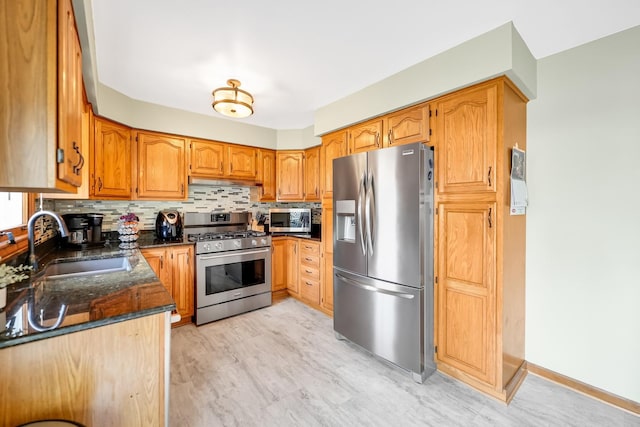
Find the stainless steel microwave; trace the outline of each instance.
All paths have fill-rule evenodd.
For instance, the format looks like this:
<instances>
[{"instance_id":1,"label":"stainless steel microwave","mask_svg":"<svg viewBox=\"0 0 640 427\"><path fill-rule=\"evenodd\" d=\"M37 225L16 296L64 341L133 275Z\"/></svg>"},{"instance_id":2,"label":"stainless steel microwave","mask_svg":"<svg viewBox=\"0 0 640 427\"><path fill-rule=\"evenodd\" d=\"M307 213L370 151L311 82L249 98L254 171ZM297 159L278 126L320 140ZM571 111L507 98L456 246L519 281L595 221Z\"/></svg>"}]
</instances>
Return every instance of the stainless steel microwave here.
<instances>
[{"instance_id":1,"label":"stainless steel microwave","mask_svg":"<svg viewBox=\"0 0 640 427\"><path fill-rule=\"evenodd\" d=\"M269 232L285 232L306 233L310 233L311 229L311 209L307 208L277 208L269 210Z\"/></svg>"}]
</instances>

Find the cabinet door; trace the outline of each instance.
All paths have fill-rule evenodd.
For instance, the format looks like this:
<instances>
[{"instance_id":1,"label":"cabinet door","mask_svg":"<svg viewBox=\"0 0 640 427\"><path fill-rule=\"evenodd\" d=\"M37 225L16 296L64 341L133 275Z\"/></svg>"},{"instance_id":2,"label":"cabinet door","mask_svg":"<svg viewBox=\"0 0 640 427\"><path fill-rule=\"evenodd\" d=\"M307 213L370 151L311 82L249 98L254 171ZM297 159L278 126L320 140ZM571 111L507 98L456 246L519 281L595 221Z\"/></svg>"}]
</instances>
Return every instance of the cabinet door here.
<instances>
[{"instance_id":1,"label":"cabinet door","mask_svg":"<svg viewBox=\"0 0 640 427\"><path fill-rule=\"evenodd\" d=\"M82 184L81 170L85 165L85 157L87 153L81 153L83 99L82 98L82 56L76 28L72 4L70 0L63 0L58 2L59 23L58 32L58 149L63 151L62 159L58 158L58 178L76 187Z\"/></svg>"},{"instance_id":2,"label":"cabinet door","mask_svg":"<svg viewBox=\"0 0 640 427\"><path fill-rule=\"evenodd\" d=\"M287 248L286 243L286 239L280 239L278 240L272 240L272 292L287 289L287 273L286 264L287 258L286 254Z\"/></svg>"},{"instance_id":3,"label":"cabinet door","mask_svg":"<svg viewBox=\"0 0 640 427\"><path fill-rule=\"evenodd\" d=\"M276 164L277 182L277 200L282 201L302 201L304 198L304 192L303 169L304 165L303 160L304 151L291 150L289 151L277 151L276 156L277 166Z\"/></svg>"},{"instance_id":4,"label":"cabinet door","mask_svg":"<svg viewBox=\"0 0 640 427\"><path fill-rule=\"evenodd\" d=\"M266 150L260 149L258 155L259 162L256 181L262 183L262 187L260 187L260 201L276 201L276 155L274 150Z\"/></svg>"},{"instance_id":5,"label":"cabinet door","mask_svg":"<svg viewBox=\"0 0 640 427\"><path fill-rule=\"evenodd\" d=\"M358 125L354 126L349 129L349 153L352 154L382 148L382 140L383 122L381 118Z\"/></svg>"},{"instance_id":6,"label":"cabinet door","mask_svg":"<svg viewBox=\"0 0 640 427\"><path fill-rule=\"evenodd\" d=\"M327 311L331 313L333 310L333 211L332 202L322 204L322 244L321 273L322 277L321 286L321 306Z\"/></svg>"},{"instance_id":7,"label":"cabinet door","mask_svg":"<svg viewBox=\"0 0 640 427\"><path fill-rule=\"evenodd\" d=\"M138 180L136 198L140 199L163 200L178 200L187 198L186 149L186 139L162 134L139 132L136 137L137 151Z\"/></svg>"},{"instance_id":8,"label":"cabinet door","mask_svg":"<svg viewBox=\"0 0 640 427\"><path fill-rule=\"evenodd\" d=\"M320 147L315 147L305 150L304 158L304 184L305 188L304 193L304 197L305 201L320 201Z\"/></svg>"},{"instance_id":9,"label":"cabinet door","mask_svg":"<svg viewBox=\"0 0 640 427\"><path fill-rule=\"evenodd\" d=\"M94 132L92 156L92 196L96 198L116 198L129 199L131 195L131 132L130 128L95 116L94 123Z\"/></svg>"},{"instance_id":10,"label":"cabinet door","mask_svg":"<svg viewBox=\"0 0 640 427\"><path fill-rule=\"evenodd\" d=\"M495 363L496 333L495 280L495 239L496 207L494 203L472 202L468 203L441 203L438 208L438 306L437 359L489 384L495 385L496 380Z\"/></svg>"},{"instance_id":11,"label":"cabinet door","mask_svg":"<svg viewBox=\"0 0 640 427\"><path fill-rule=\"evenodd\" d=\"M227 176L231 178L250 180L256 180L256 166L257 152L255 148L229 144L227 149L228 157L228 167Z\"/></svg>"},{"instance_id":12,"label":"cabinet door","mask_svg":"<svg viewBox=\"0 0 640 427\"><path fill-rule=\"evenodd\" d=\"M165 248L146 248L141 250L142 255L143 255L153 271L170 294L172 294L172 281L170 265L169 266L170 260L167 256L167 252Z\"/></svg>"},{"instance_id":13,"label":"cabinet door","mask_svg":"<svg viewBox=\"0 0 640 427\"><path fill-rule=\"evenodd\" d=\"M436 123L437 150L438 188L440 193L463 193L496 190L497 110L497 85L493 84L464 91L445 98L437 104Z\"/></svg>"},{"instance_id":14,"label":"cabinet door","mask_svg":"<svg viewBox=\"0 0 640 427\"><path fill-rule=\"evenodd\" d=\"M321 191L322 199L326 199L331 200L333 196L333 159L347 155L347 131L340 131L326 135L322 137L321 156Z\"/></svg>"},{"instance_id":15,"label":"cabinet door","mask_svg":"<svg viewBox=\"0 0 640 427\"><path fill-rule=\"evenodd\" d=\"M405 144L417 142L426 142L430 140L429 117L429 105L421 105L416 107L404 110L388 115L385 119L385 127L386 137L384 141L384 147Z\"/></svg>"},{"instance_id":16,"label":"cabinet door","mask_svg":"<svg viewBox=\"0 0 640 427\"><path fill-rule=\"evenodd\" d=\"M224 176L224 170L225 152L228 145L220 142L192 139L189 144L190 148L190 175L205 178L220 178Z\"/></svg>"},{"instance_id":17,"label":"cabinet door","mask_svg":"<svg viewBox=\"0 0 640 427\"><path fill-rule=\"evenodd\" d=\"M180 324L191 322L191 318L194 314L194 289L195 285L194 281L193 262L193 246L178 246L171 249L172 279L172 295L176 304L176 310L181 316Z\"/></svg>"},{"instance_id":18,"label":"cabinet door","mask_svg":"<svg viewBox=\"0 0 640 427\"><path fill-rule=\"evenodd\" d=\"M298 243L297 239L286 239L286 253L287 257L286 261L287 273L287 289L289 292L297 295L299 291L298 280L299 263L298 250Z\"/></svg>"}]
</instances>

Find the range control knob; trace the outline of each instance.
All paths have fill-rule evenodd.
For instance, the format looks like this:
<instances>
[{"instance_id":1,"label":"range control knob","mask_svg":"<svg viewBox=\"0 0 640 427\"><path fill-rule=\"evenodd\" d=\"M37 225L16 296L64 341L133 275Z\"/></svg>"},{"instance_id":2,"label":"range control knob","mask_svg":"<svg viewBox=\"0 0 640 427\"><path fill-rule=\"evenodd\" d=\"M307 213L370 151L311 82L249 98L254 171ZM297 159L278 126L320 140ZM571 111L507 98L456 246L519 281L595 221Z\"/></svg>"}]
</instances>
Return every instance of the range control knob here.
<instances>
[{"instance_id":1,"label":"range control knob","mask_svg":"<svg viewBox=\"0 0 640 427\"><path fill-rule=\"evenodd\" d=\"M241 246L241 241L239 240L234 240L234 246L240 248Z\"/></svg>"},{"instance_id":2,"label":"range control knob","mask_svg":"<svg viewBox=\"0 0 640 427\"><path fill-rule=\"evenodd\" d=\"M261 244L266 246L267 244L267 239L263 238L261 240Z\"/></svg>"},{"instance_id":3,"label":"range control knob","mask_svg":"<svg viewBox=\"0 0 640 427\"><path fill-rule=\"evenodd\" d=\"M258 245L257 244L257 241L254 239L251 240L251 245L254 246Z\"/></svg>"},{"instance_id":4,"label":"range control knob","mask_svg":"<svg viewBox=\"0 0 640 427\"><path fill-rule=\"evenodd\" d=\"M206 251L210 251L211 249L211 247L209 243L206 243L203 245L203 249Z\"/></svg>"},{"instance_id":5,"label":"range control knob","mask_svg":"<svg viewBox=\"0 0 640 427\"><path fill-rule=\"evenodd\" d=\"M219 250L220 250L224 247L223 246L222 242L216 242L215 244L215 248Z\"/></svg>"}]
</instances>

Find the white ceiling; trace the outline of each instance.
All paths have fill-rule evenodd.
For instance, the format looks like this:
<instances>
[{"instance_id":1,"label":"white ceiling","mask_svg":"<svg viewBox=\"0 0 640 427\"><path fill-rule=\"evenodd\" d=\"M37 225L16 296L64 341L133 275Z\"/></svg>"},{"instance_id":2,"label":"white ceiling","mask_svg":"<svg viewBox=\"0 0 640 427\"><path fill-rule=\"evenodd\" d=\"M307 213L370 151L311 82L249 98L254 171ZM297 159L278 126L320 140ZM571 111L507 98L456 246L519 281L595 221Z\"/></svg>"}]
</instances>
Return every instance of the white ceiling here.
<instances>
[{"instance_id":1,"label":"white ceiling","mask_svg":"<svg viewBox=\"0 0 640 427\"><path fill-rule=\"evenodd\" d=\"M92 0L98 81L132 98L197 113L223 118L211 108L211 90L225 85L228 78L240 79L243 88L255 96L255 114L241 122L276 129L301 129L313 124L313 113L317 109L461 43L511 21L537 59L568 49L640 24L640 0L585 1L581 0L439 0L396 0L391 2L356 0L326 0L320 1L286 0L269 1L261 0L226 1L215 0Z\"/></svg>"}]
</instances>

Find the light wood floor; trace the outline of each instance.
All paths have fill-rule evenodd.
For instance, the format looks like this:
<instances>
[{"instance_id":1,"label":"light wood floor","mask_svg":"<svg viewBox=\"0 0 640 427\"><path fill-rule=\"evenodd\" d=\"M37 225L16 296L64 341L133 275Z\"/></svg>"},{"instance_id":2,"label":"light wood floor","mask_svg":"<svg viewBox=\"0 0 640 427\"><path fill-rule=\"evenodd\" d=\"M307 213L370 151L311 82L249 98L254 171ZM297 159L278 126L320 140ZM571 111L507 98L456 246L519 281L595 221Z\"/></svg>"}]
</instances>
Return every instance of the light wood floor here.
<instances>
[{"instance_id":1,"label":"light wood floor","mask_svg":"<svg viewBox=\"0 0 640 427\"><path fill-rule=\"evenodd\" d=\"M246 426L536 426L640 426L640 418L530 374L509 406L489 398L457 381L437 372L421 385L413 382L409 374L377 359L352 344L334 338L331 318L290 298L279 302L270 307L197 327L189 325L174 329L172 333L170 405L170 425L177 427Z\"/></svg>"}]
</instances>

